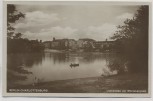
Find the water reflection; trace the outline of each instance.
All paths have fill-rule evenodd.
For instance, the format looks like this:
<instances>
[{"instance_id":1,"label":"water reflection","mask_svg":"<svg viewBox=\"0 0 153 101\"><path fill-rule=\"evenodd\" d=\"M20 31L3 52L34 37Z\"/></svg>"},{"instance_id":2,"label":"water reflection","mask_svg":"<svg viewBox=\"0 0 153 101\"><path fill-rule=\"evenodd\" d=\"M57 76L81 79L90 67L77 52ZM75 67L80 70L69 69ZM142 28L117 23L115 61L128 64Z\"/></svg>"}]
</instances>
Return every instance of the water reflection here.
<instances>
[{"instance_id":1,"label":"water reflection","mask_svg":"<svg viewBox=\"0 0 153 101\"><path fill-rule=\"evenodd\" d=\"M128 63L127 59L123 56L119 54L114 54L115 56L108 54L106 57L106 63L108 68L111 72L115 71L119 74L121 74L128 71L127 65Z\"/></svg>"},{"instance_id":2,"label":"water reflection","mask_svg":"<svg viewBox=\"0 0 153 101\"><path fill-rule=\"evenodd\" d=\"M8 68L8 79L9 85L24 84L33 84L36 82L43 82L57 80L61 80L78 78L91 77L97 76L112 75L117 74L120 70L124 70L124 64L126 60L117 54L112 54L94 53L45 53L41 54L9 54L8 57L8 64L7 62Z\"/></svg>"},{"instance_id":3,"label":"water reflection","mask_svg":"<svg viewBox=\"0 0 153 101\"><path fill-rule=\"evenodd\" d=\"M26 68L33 68L31 67L35 64L37 64L37 65L42 63L42 56L44 55L40 54L9 54L7 57L7 76L8 86L12 86L16 84L17 81L25 81L27 79L28 75L31 75L32 73L32 71L30 71Z\"/></svg>"}]
</instances>

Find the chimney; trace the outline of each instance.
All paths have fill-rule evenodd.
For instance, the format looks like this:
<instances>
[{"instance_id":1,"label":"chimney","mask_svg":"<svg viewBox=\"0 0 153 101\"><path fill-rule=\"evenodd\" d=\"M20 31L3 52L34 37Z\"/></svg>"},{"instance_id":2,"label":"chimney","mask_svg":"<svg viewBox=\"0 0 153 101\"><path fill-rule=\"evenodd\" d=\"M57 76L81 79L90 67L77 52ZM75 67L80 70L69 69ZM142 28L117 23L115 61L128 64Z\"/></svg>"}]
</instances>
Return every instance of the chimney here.
<instances>
[{"instance_id":1,"label":"chimney","mask_svg":"<svg viewBox=\"0 0 153 101\"><path fill-rule=\"evenodd\" d=\"M40 43L42 43L42 40L40 40Z\"/></svg>"},{"instance_id":2,"label":"chimney","mask_svg":"<svg viewBox=\"0 0 153 101\"><path fill-rule=\"evenodd\" d=\"M53 37L53 41L55 41L55 37Z\"/></svg>"}]
</instances>

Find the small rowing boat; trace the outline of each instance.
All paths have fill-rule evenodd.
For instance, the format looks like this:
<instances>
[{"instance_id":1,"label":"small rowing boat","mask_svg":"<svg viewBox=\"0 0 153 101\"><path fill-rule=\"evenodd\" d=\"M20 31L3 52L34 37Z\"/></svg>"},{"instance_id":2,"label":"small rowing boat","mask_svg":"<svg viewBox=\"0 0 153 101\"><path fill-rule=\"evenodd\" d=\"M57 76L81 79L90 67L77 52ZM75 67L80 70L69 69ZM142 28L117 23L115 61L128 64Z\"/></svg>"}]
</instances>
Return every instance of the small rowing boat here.
<instances>
[{"instance_id":1,"label":"small rowing boat","mask_svg":"<svg viewBox=\"0 0 153 101\"><path fill-rule=\"evenodd\" d=\"M72 64L71 62L70 67L80 66L79 65L79 64L74 63Z\"/></svg>"}]
</instances>

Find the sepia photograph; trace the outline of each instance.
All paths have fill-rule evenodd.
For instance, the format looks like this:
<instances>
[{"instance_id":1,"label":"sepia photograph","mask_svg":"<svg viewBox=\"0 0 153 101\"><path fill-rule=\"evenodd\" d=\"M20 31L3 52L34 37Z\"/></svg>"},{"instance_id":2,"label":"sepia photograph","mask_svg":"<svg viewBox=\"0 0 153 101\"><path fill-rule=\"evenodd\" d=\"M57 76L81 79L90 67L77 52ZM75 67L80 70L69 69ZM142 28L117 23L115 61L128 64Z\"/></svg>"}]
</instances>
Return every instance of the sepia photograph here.
<instances>
[{"instance_id":1,"label":"sepia photograph","mask_svg":"<svg viewBox=\"0 0 153 101\"><path fill-rule=\"evenodd\" d=\"M150 93L149 85L150 80L149 63L149 43L150 23L149 25L150 17L150 7L149 3L129 3L105 2L99 1L95 2L79 1L69 2L71 1L59 2L52 1L48 2L29 2L6 2L4 12L6 21L4 21L6 27L4 32L6 43L6 65L4 73L5 77L4 82L4 91L6 96L15 94L17 96L20 94L30 94L27 96L36 96L37 94L51 96L54 94L61 96L64 94L71 94L71 96L86 97L91 94L101 94L97 96L104 97L110 96L119 97L126 97L126 94L132 97L137 93L137 97L148 97ZM107 93L107 96L103 95ZM124 96L120 95L124 93Z\"/></svg>"}]
</instances>

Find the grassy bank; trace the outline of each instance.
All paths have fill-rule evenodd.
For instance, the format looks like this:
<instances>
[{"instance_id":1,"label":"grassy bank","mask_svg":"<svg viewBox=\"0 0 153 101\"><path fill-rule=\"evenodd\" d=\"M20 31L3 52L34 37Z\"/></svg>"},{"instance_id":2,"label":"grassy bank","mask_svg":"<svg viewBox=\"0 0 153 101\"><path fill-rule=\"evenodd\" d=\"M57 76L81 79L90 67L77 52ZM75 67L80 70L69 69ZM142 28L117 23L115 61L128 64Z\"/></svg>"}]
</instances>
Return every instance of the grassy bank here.
<instances>
[{"instance_id":1,"label":"grassy bank","mask_svg":"<svg viewBox=\"0 0 153 101\"><path fill-rule=\"evenodd\" d=\"M47 89L48 91L48 93L85 93L83 92L92 93L104 93L109 91L110 90L144 90L148 91L148 76L145 74L141 74L136 73L138 74L125 74L112 76L106 77L97 77L81 78L77 79L61 80L54 81L41 83L34 86L30 85L25 86L21 86L13 87L13 89Z\"/></svg>"}]
</instances>

